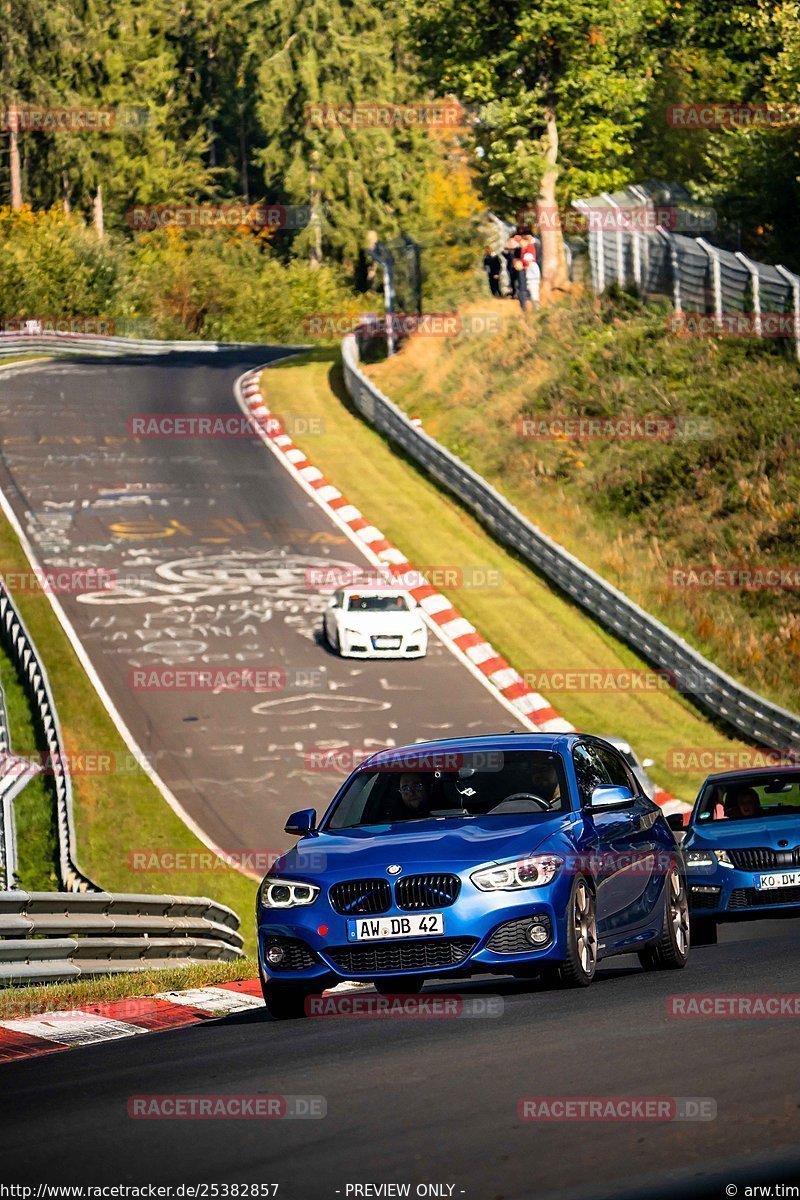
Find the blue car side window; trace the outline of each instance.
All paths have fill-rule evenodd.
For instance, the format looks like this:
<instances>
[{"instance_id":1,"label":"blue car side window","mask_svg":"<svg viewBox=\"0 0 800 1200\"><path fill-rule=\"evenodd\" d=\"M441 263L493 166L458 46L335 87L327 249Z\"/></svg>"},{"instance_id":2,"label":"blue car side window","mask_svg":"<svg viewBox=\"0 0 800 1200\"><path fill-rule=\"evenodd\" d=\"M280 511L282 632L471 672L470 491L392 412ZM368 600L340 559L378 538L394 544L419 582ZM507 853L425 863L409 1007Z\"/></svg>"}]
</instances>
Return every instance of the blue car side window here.
<instances>
[{"instance_id":1,"label":"blue car side window","mask_svg":"<svg viewBox=\"0 0 800 1200\"><path fill-rule=\"evenodd\" d=\"M586 744L578 744L573 751L573 759L580 798L582 805L590 803L592 794L595 788L599 786L608 785L612 782L606 769L596 749Z\"/></svg>"}]
</instances>

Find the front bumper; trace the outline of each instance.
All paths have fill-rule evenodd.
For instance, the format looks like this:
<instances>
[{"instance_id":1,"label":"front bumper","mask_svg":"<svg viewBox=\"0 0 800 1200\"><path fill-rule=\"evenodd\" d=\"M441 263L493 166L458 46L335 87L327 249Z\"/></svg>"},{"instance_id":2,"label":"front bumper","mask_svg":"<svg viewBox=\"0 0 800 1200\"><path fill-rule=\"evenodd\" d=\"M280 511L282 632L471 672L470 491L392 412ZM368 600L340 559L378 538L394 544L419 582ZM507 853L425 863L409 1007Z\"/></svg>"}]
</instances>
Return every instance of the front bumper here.
<instances>
[{"instance_id":1,"label":"front bumper","mask_svg":"<svg viewBox=\"0 0 800 1200\"><path fill-rule=\"evenodd\" d=\"M565 954L565 914L572 880L566 875L545 887L513 892L483 893L462 877L462 889L454 904L433 911L443 914L444 935L353 942L347 939L348 918L333 910L325 888L313 905L289 910L258 910L258 953L263 980L308 984L312 991L345 980L373 981L384 976L467 976L482 972L513 973L535 968L539 964L563 961ZM550 938L540 946L529 943L525 930L535 923L545 925ZM266 951L277 944L286 951L280 965L267 961ZM380 918L420 915L394 906Z\"/></svg>"},{"instance_id":2,"label":"front bumper","mask_svg":"<svg viewBox=\"0 0 800 1200\"><path fill-rule=\"evenodd\" d=\"M757 886L758 876L769 873L769 869L757 871L718 866L712 871L687 870L687 884L690 912L695 918L712 918L718 921L729 921L787 915L800 915L800 887L779 888L761 891Z\"/></svg>"},{"instance_id":3,"label":"front bumper","mask_svg":"<svg viewBox=\"0 0 800 1200\"><path fill-rule=\"evenodd\" d=\"M373 635L358 636L343 634L340 641L340 656L345 657L380 659L407 658L417 658L425 656L427 652L427 634L400 636L396 639L400 644L389 647L374 646Z\"/></svg>"}]
</instances>

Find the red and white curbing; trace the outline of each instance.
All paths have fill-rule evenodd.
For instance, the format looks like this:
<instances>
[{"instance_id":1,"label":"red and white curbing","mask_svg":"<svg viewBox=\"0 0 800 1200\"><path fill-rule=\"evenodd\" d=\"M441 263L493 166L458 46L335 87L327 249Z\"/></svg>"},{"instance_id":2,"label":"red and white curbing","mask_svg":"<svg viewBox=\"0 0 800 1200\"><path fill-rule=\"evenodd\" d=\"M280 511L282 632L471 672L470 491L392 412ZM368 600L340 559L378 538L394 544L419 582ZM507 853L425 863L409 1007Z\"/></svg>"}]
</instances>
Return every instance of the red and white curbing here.
<instances>
[{"instance_id":1,"label":"red and white curbing","mask_svg":"<svg viewBox=\"0 0 800 1200\"><path fill-rule=\"evenodd\" d=\"M505 705L530 729L545 732L572 732L576 728L561 715L544 696L530 688L519 674L453 606L450 600L426 581L397 546L390 542L322 473L294 443L277 415L271 412L264 399L260 383L261 369L256 369L239 379L237 397L243 412L255 418L259 435L304 488L348 535L372 563L384 571L388 579L413 573L423 581L420 585L409 589L427 617L429 624L448 648L476 675L496 692ZM663 789L656 788L655 801L668 812L688 812L690 807Z\"/></svg>"},{"instance_id":2,"label":"red and white curbing","mask_svg":"<svg viewBox=\"0 0 800 1200\"><path fill-rule=\"evenodd\" d=\"M74 1010L45 1012L0 1020L0 1063L38 1056L74 1047L120 1039L145 1033L191 1025L264 1006L259 981L255 979L173 992L164 992L151 997L136 997L86 1005ZM30 1010L30 1003L21 999L19 1006L22 1011Z\"/></svg>"},{"instance_id":3,"label":"red and white curbing","mask_svg":"<svg viewBox=\"0 0 800 1200\"><path fill-rule=\"evenodd\" d=\"M533 730L548 732L571 732L575 727L562 717L544 696L532 690L518 673L453 606L450 600L435 588L414 568L405 555L325 478L322 473L293 442L280 420L265 404L259 381L260 371L253 371L240 380L240 403L244 411L256 419L261 439L273 449L305 488L359 547L368 559L385 573L387 580L412 573L423 582L408 589L443 642L477 675L492 688L521 721Z\"/></svg>"}]
</instances>

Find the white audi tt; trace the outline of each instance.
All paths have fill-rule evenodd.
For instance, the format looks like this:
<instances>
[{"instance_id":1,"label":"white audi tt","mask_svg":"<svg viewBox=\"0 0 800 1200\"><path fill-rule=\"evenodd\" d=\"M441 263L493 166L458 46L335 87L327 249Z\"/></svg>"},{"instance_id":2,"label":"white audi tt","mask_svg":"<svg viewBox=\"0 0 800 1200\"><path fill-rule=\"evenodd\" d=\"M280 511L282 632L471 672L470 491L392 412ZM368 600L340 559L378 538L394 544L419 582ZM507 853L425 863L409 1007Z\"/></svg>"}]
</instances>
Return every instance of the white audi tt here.
<instances>
[{"instance_id":1,"label":"white audi tt","mask_svg":"<svg viewBox=\"0 0 800 1200\"><path fill-rule=\"evenodd\" d=\"M416 603L408 593L397 589L363 588L338 589L332 596L324 615L324 635L329 646L343 657L386 658L398 657L413 658L425 656L427 649L427 629Z\"/></svg>"}]
</instances>

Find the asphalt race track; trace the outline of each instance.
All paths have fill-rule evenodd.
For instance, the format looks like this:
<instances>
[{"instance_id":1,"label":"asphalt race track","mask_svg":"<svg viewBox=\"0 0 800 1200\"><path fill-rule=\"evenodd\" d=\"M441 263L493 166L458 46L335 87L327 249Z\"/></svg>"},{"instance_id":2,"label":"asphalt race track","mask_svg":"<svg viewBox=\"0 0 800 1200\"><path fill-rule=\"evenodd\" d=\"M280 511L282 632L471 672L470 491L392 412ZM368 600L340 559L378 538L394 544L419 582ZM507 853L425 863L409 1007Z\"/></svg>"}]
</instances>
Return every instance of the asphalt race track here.
<instances>
[{"instance_id":1,"label":"asphalt race track","mask_svg":"<svg viewBox=\"0 0 800 1200\"><path fill-rule=\"evenodd\" d=\"M668 998L675 993L797 992L797 923L767 922L723 929L719 946L695 950L684 972L644 975L630 957L611 960L588 990L568 993L496 979L427 986L425 991L503 997L501 1017L376 1019L316 1018L275 1024L259 1010L207 1025L61 1052L3 1067L0 1095L0 1176L3 1182L113 1183L278 1182L283 1200L336 1200L350 1183L401 1183L454 1185L451 1195L472 1200L611 1196L724 1196L725 1182L765 1184L800 1178L800 1039L792 1019L678 1019L668 1015ZM319 1120L136 1120L126 1115L129 1096L164 1094L283 1094L325 1097L328 1115ZM701 1097L716 1101L717 1119L682 1123L523 1122L516 1108L521 1097Z\"/></svg>"},{"instance_id":2,"label":"asphalt race track","mask_svg":"<svg viewBox=\"0 0 800 1200\"><path fill-rule=\"evenodd\" d=\"M240 415L232 390L242 372L283 352L259 348L222 354L176 354L164 359L66 361L3 375L0 387L0 483L45 567L99 568L114 575L114 587L86 594L59 597L121 715L169 788L215 845L229 852L249 851L267 857L285 849L284 818L290 810L324 806L348 771L353 754L451 733L490 732L523 726L432 634L427 659L408 662L356 662L331 655L318 638L326 596L316 588L314 572L332 566L368 565L358 551L258 440L251 438L132 438L128 419L143 414ZM131 671L171 668L253 668L272 675L281 685L265 692L140 690ZM320 751L338 751L345 770L320 769ZM304 440L313 458L313 434Z\"/></svg>"},{"instance_id":3,"label":"asphalt race track","mask_svg":"<svg viewBox=\"0 0 800 1200\"><path fill-rule=\"evenodd\" d=\"M719 946L694 950L685 971L643 974L635 958L613 958L584 992L498 979L428 983L422 996L501 997L503 1013L494 1016L376 1019L318 1017L276 1024L260 1010L184 1029L138 1036L8 1064L0 1070L0 1185L77 1184L279 1184L279 1200L329 1200L409 1194L482 1200L724 1197L727 1185L800 1183L800 1041L796 1019L681 1019L669 1014L671 995L800 992L797 921L770 921L723 928ZM333 658L317 640L322 597L308 586L307 572L321 564L356 562L357 554L262 445L246 440L131 440L125 422L140 412L234 413L233 380L267 353L241 354L41 365L1 379L1 484L46 566L105 567L127 582L105 595L60 597L98 671L135 736L192 817L223 848L282 847L285 812L329 797L341 775L312 770L307 755L319 749L365 748L446 734L508 729L514 718L432 637L430 657L420 663L353 663ZM139 1120L127 1115L131 1097L164 1095L321 1096L327 1113L321 1120ZM715 1119L699 1121L523 1121L517 1114L521 1098L617 1098L697 1101L716 1109ZM283 668L288 686L273 693L142 691L129 686L132 668L238 665ZM410 1191L353 1190L365 1184L398 1186Z\"/></svg>"}]
</instances>

